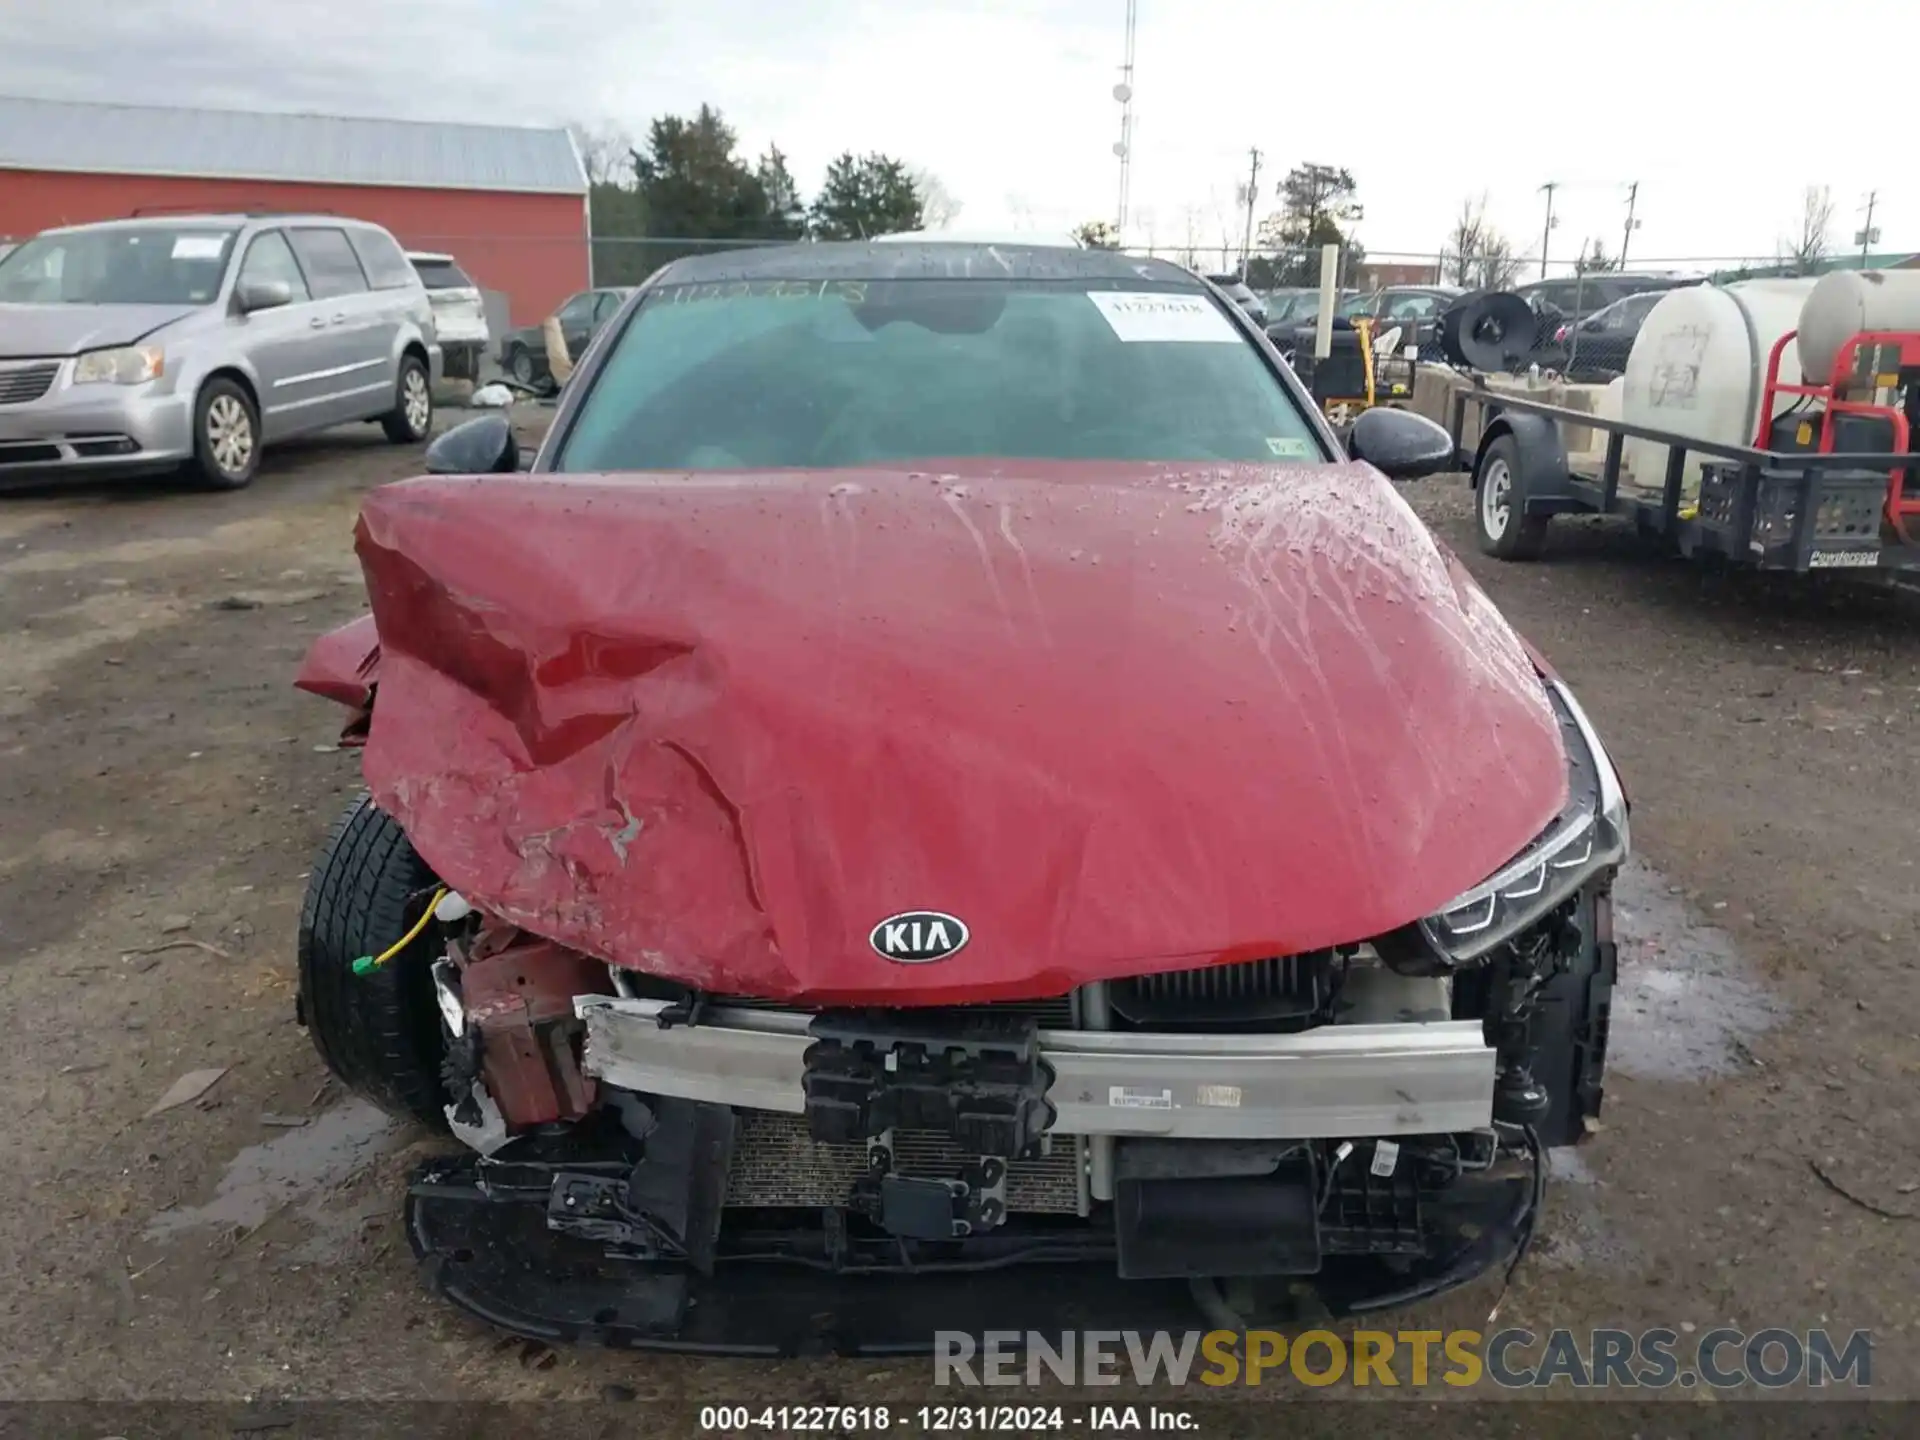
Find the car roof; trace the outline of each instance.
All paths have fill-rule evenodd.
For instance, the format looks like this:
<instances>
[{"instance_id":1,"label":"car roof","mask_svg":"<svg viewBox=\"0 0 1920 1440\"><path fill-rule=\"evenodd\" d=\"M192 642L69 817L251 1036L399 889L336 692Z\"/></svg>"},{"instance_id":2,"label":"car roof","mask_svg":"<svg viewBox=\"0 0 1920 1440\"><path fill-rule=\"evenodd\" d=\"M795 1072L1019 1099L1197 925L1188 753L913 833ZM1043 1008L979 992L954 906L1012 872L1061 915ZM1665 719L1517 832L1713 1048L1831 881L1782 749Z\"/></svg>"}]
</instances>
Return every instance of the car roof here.
<instances>
[{"instance_id":1,"label":"car roof","mask_svg":"<svg viewBox=\"0 0 1920 1440\"><path fill-rule=\"evenodd\" d=\"M1682 286L1695 282L1703 276L1686 272L1644 272L1592 271L1583 276L1569 275L1536 280L1516 287L1516 291L1523 292L1541 288L1545 286L1573 284L1583 281L1590 283L1603 283L1623 281L1652 285L1668 284Z\"/></svg>"},{"instance_id":2,"label":"car roof","mask_svg":"<svg viewBox=\"0 0 1920 1440\"><path fill-rule=\"evenodd\" d=\"M420 262L454 263L454 255L442 252L406 251L406 257L409 261Z\"/></svg>"},{"instance_id":3,"label":"car roof","mask_svg":"<svg viewBox=\"0 0 1920 1440\"><path fill-rule=\"evenodd\" d=\"M1050 248L1083 248L1082 242L1072 234L1048 232L982 230L970 231L915 230L874 237L873 242L891 244L929 242L992 245L1044 246Z\"/></svg>"},{"instance_id":4,"label":"car roof","mask_svg":"<svg viewBox=\"0 0 1920 1440\"><path fill-rule=\"evenodd\" d=\"M375 223L353 217L305 212L214 212L210 211L136 215L48 228L46 234L68 233L95 229L137 227L174 228L182 226L225 226L237 228L248 224L277 225L292 223L309 223L379 229Z\"/></svg>"},{"instance_id":5,"label":"car roof","mask_svg":"<svg viewBox=\"0 0 1920 1440\"><path fill-rule=\"evenodd\" d=\"M882 242L849 241L743 248L677 259L657 272L652 283L674 285L764 280L906 279L1091 280L1147 282L1197 290L1198 277L1170 261L1132 256L1122 252L1098 248L946 241L893 240Z\"/></svg>"}]
</instances>

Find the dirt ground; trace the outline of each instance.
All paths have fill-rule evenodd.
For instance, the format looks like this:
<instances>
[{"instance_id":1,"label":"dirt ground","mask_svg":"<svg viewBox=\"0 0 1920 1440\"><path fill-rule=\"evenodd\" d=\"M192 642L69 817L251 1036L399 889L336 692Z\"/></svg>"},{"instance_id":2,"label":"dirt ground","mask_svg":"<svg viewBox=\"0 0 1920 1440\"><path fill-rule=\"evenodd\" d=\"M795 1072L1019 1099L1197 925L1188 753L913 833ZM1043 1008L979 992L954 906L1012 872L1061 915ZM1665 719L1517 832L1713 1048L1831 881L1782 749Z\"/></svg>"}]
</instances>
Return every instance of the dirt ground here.
<instances>
[{"instance_id":1,"label":"dirt ground","mask_svg":"<svg viewBox=\"0 0 1920 1440\"><path fill-rule=\"evenodd\" d=\"M0 497L0 999L9 1021L0 1072L9 1153L0 1178L0 1396L15 1398L587 1397L862 1402L922 1393L921 1363L748 1365L510 1346L423 1294L397 1221L403 1172L420 1141L332 1087L293 1014L293 934L307 869L326 827L358 783L355 756L334 749L338 712L288 685L309 638L363 609L349 531L361 492L416 470L420 456L365 430L341 431L273 455L250 491L204 496L161 487ZM1409 497L1576 688L1621 762L1634 799L1638 861L1622 883L1623 981L1605 1126L1554 1186L1544 1241L1516 1279L1503 1324L1873 1328L1875 1392L1914 1396L1920 1305L1920 881L1913 814L1920 789L1920 635L1912 605L1835 586L1717 576L1650 554L1618 525L1561 521L1545 564L1506 567L1473 553L1464 486L1450 479L1409 487ZM1491 1284L1402 1320L1434 1327L1484 1321ZM147 1114L179 1077L225 1069L199 1100Z\"/></svg>"}]
</instances>

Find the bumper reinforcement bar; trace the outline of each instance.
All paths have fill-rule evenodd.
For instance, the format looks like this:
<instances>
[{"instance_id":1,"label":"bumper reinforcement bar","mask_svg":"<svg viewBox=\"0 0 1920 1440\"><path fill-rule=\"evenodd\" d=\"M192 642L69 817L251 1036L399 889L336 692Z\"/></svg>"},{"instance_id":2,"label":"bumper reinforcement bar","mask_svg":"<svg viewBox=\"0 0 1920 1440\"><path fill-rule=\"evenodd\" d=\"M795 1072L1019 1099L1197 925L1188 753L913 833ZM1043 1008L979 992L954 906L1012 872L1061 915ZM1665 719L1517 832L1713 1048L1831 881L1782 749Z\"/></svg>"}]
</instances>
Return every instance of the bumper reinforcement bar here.
<instances>
[{"instance_id":1,"label":"bumper reinforcement bar","mask_svg":"<svg viewBox=\"0 0 1920 1440\"><path fill-rule=\"evenodd\" d=\"M1046 1098L1058 1113L1052 1130L1069 1134L1217 1139L1308 1139L1447 1133L1489 1126L1496 1061L1477 1020L1428 1023L1331 1025L1295 1034L1190 1034L1041 1030L1040 1057L1056 1076ZM719 1007L705 1011L698 1023L660 1027L659 1018L672 1002L584 995L575 998L575 1011L586 1025L585 1071L618 1088L751 1109L797 1114L804 1112L803 1076L814 1016L801 1012Z\"/></svg>"}]
</instances>

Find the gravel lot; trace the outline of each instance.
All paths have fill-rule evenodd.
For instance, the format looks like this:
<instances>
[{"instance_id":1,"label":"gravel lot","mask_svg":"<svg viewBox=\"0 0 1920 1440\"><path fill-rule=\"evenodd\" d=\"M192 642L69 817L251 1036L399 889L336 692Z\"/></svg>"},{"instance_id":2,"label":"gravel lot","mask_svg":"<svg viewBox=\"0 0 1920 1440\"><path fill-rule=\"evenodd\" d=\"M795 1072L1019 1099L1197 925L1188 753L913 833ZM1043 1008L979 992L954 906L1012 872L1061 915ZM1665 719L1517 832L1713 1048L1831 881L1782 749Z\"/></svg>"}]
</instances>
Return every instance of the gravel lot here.
<instances>
[{"instance_id":1,"label":"gravel lot","mask_svg":"<svg viewBox=\"0 0 1920 1440\"><path fill-rule=\"evenodd\" d=\"M357 784L355 757L333 749L338 712L288 685L309 638L363 609L349 533L360 493L419 466L368 428L338 432L275 454L251 490L226 497L148 488L0 498L0 991L11 1025L0 1068L10 1154L0 1177L0 1395L21 1398L460 1397L598 1396L866 1402L921 1393L920 1363L743 1366L506 1345L421 1292L397 1221L402 1177L420 1141L337 1092L293 1019L292 938L306 870L326 827ZM1920 635L1910 604L1841 587L1714 575L1651 555L1618 525L1561 521L1545 564L1503 567L1473 553L1464 486L1452 479L1410 487L1408 496L1578 690L1627 773L1640 859L1622 883L1623 982L1605 1127L1554 1191L1545 1239L1518 1279L1501 1319L1522 1325L1873 1327L1875 1391L1914 1396L1920 1304L1920 1006L1916 794L1920 794ZM1483 1322L1492 1285L1403 1319L1405 1328ZM199 1101L147 1115L183 1073L227 1069Z\"/></svg>"}]
</instances>

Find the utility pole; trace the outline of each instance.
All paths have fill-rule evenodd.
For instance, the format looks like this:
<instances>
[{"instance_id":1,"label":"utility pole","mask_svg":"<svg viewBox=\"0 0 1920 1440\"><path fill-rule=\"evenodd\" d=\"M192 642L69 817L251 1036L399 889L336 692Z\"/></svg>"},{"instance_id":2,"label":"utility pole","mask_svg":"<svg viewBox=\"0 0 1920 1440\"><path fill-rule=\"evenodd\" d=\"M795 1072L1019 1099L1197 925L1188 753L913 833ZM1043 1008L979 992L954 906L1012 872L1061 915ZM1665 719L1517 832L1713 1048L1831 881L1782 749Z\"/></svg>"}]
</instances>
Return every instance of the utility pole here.
<instances>
[{"instance_id":1,"label":"utility pole","mask_svg":"<svg viewBox=\"0 0 1920 1440\"><path fill-rule=\"evenodd\" d=\"M1133 99L1137 13L1137 0L1128 0L1126 11L1124 53L1120 81L1113 87L1112 94L1122 107L1120 137L1112 149L1119 162L1119 178L1115 228L1115 244L1124 244L1130 197L1130 169L1134 138Z\"/></svg>"},{"instance_id":2,"label":"utility pole","mask_svg":"<svg viewBox=\"0 0 1920 1440\"><path fill-rule=\"evenodd\" d=\"M1245 191L1245 233L1241 272L1241 281L1246 282L1250 269L1251 245L1253 234L1255 205L1258 193L1257 184L1262 157L1258 147L1250 148L1250 172Z\"/></svg>"},{"instance_id":3,"label":"utility pole","mask_svg":"<svg viewBox=\"0 0 1920 1440\"><path fill-rule=\"evenodd\" d=\"M1633 181L1628 187L1627 215L1620 254L1620 270L1625 271L1631 236L1637 225L1635 217L1638 183Z\"/></svg>"},{"instance_id":4,"label":"utility pole","mask_svg":"<svg viewBox=\"0 0 1920 1440\"><path fill-rule=\"evenodd\" d=\"M1559 186L1559 182L1548 182L1539 187L1546 196L1546 213L1540 267L1540 275L1543 280L1547 275L1548 253L1551 231L1556 223L1553 213L1554 194Z\"/></svg>"},{"instance_id":5,"label":"utility pole","mask_svg":"<svg viewBox=\"0 0 1920 1440\"><path fill-rule=\"evenodd\" d=\"M1855 239L1861 246L1861 259L1863 269L1869 258L1870 247L1878 241L1878 234L1873 227L1873 217L1877 202L1877 191L1870 191L1866 200L1864 226Z\"/></svg>"}]
</instances>

